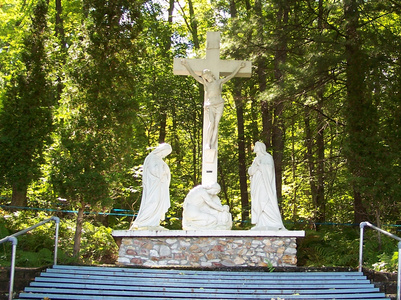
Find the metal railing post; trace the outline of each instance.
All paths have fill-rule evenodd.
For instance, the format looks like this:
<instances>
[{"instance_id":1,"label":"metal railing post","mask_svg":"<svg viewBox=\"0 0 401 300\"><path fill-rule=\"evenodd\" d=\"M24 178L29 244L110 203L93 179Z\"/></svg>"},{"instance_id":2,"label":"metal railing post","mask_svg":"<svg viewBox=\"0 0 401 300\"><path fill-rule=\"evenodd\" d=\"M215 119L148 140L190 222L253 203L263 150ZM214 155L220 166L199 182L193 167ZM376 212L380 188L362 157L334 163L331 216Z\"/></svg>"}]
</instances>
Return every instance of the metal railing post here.
<instances>
[{"instance_id":1,"label":"metal railing post","mask_svg":"<svg viewBox=\"0 0 401 300\"><path fill-rule=\"evenodd\" d=\"M363 258L363 251L364 233L364 228L366 224L366 222L361 222L360 225L360 239L359 256L359 266L358 271L361 272L362 272Z\"/></svg>"},{"instance_id":2,"label":"metal railing post","mask_svg":"<svg viewBox=\"0 0 401 300\"><path fill-rule=\"evenodd\" d=\"M16 253L16 249L18 242L17 238L13 237L8 237L8 241L12 243L12 256L10 270L10 275L9 290L9 294L8 299L11 300L13 299L14 279L15 275L15 265Z\"/></svg>"},{"instance_id":3,"label":"metal railing post","mask_svg":"<svg viewBox=\"0 0 401 300\"><path fill-rule=\"evenodd\" d=\"M399 241L398 246L398 264L397 285L397 300L401 300L401 290L400 292L401 286L401 256L400 258L401 250L401 238L384 230L380 228L375 226L368 222L361 222L360 225L361 230L360 231L360 250L359 257L360 255L359 266L359 272L363 271L362 270L363 258L363 235L364 227L367 226L386 235Z\"/></svg>"},{"instance_id":4,"label":"metal railing post","mask_svg":"<svg viewBox=\"0 0 401 300\"><path fill-rule=\"evenodd\" d=\"M58 249L58 243L59 231L59 227L60 219L57 217L53 217L51 218L54 222L55 221L56 226L55 233L55 238L54 255L54 265L57 265Z\"/></svg>"},{"instance_id":5,"label":"metal railing post","mask_svg":"<svg viewBox=\"0 0 401 300\"><path fill-rule=\"evenodd\" d=\"M18 241L16 237L26 233L31 230L36 228L50 221L54 221L56 225L55 234L54 258L54 265L57 265L58 242L59 232L59 227L60 219L57 217L52 217L43 221L42 221L35 225L11 235L4 238L0 240L0 244L6 242L12 242L12 252L10 272L10 278L9 293L8 300L13 300L13 295L15 271L16 249Z\"/></svg>"},{"instance_id":6,"label":"metal railing post","mask_svg":"<svg viewBox=\"0 0 401 300\"><path fill-rule=\"evenodd\" d=\"M401 300L401 293L400 289L401 283L401 256L400 258L401 250L401 242L398 242L398 266L397 283L397 300Z\"/></svg>"}]
</instances>

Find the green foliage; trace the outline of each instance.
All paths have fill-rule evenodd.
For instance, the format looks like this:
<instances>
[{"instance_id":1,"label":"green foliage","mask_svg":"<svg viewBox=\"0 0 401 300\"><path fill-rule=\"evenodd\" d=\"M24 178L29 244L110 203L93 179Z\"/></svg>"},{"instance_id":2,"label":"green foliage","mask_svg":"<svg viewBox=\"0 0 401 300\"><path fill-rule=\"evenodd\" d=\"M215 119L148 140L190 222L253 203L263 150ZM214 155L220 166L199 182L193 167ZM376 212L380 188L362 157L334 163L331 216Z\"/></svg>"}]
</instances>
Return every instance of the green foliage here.
<instances>
[{"instance_id":1,"label":"green foliage","mask_svg":"<svg viewBox=\"0 0 401 300\"><path fill-rule=\"evenodd\" d=\"M44 162L44 151L50 142L50 134L53 129L52 122L52 109L55 103L49 78L49 63L47 52L47 41L48 37L47 20L48 7L46 1L38 1L34 7L33 12L32 22L24 36L20 56L14 57L17 62L14 69L6 82L2 102L3 109L0 113L0 146L2 150L0 154L0 182L12 186L13 190L25 194L29 184L40 177L40 167ZM23 203L16 203L16 205L23 205Z\"/></svg>"},{"instance_id":2,"label":"green foliage","mask_svg":"<svg viewBox=\"0 0 401 300\"><path fill-rule=\"evenodd\" d=\"M82 258L86 263L93 264L110 263L114 263L117 257L118 252L118 248L111 234L112 229L99 224L95 225L89 222L85 222L84 225L83 235L81 243Z\"/></svg>"},{"instance_id":3,"label":"green foliage","mask_svg":"<svg viewBox=\"0 0 401 300\"><path fill-rule=\"evenodd\" d=\"M375 271L388 272L397 272L398 268L398 254L399 256L398 250L397 252L393 252L393 254L385 253L379 254L378 257L379 261L378 262L373 264L372 266Z\"/></svg>"},{"instance_id":4,"label":"green foliage","mask_svg":"<svg viewBox=\"0 0 401 300\"><path fill-rule=\"evenodd\" d=\"M359 250L359 232L357 228L349 228L345 227L341 228L332 226L328 226L317 231L307 231L306 236L301 242L298 248L298 265L315 266L343 266L356 267L358 266Z\"/></svg>"},{"instance_id":5,"label":"green foliage","mask_svg":"<svg viewBox=\"0 0 401 300\"><path fill-rule=\"evenodd\" d=\"M360 239L358 227L342 226L323 226L317 231L312 231L308 230L304 239L302 239L298 248L298 265L319 267L323 266L330 267L338 267L337 266L357 268L359 263L359 251ZM397 243L395 240L383 235L379 236L377 232L369 230L365 232L364 244L363 261L364 268L365 267L379 271L391 272L396 271L398 263L398 252L394 252L397 248Z\"/></svg>"},{"instance_id":6,"label":"green foliage","mask_svg":"<svg viewBox=\"0 0 401 300\"><path fill-rule=\"evenodd\" d=\"M73 263L98 264L114 263L117 257L118 249L111 234L112 229L98 224L94 221L89 222L84 222L82 241L82 251L79 258L73 258L73 241L75 222L73 219L63 218L60 223L59 234L58 257L58 262L65 264ZM21 236L17 237L18 241L16 260L16 266L21 267L35 267L53 264L54 240L55 229L54 222L49 222L32 230ZM14 213L8 213L1 210L0 229L0 238L1 238L32 226L50 217L50 216L44 213L34 213L25 211ZM0 265L7 266L10 264L11 254L11 247L9 243L1 244Z\"/></svg>"}]
</instances>

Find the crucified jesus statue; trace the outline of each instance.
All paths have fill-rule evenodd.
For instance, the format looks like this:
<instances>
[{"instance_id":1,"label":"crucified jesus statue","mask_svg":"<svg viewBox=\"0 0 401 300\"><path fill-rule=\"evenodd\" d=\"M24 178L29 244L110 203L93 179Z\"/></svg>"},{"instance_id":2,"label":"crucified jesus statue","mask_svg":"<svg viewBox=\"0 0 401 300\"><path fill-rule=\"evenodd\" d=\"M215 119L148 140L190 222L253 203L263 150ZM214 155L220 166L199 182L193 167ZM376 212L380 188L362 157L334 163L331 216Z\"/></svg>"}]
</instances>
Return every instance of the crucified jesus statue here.
<instances>
[{"instance_id":1,"label":"crucified jesus statue","mask_svg":"<svg viewBox=\"0 0 401 300\"><path fill-rule=\"evenodd\" d=\"M203 69L201 76L197 75L187 62L186 59L182 59L181 64L186 68L190 75L196 79L200 83L204 85L206 96L204 107L205 112L209 117L209 123L207 128L206 143L206 149L216 149L218 133L218 125L223 113L224 103L222 96L222 90L223 84L227 82L232 78L236 76L240 69L245 67L245 62L240 62L235 70L229 75L223 78L216 79L212 72L208 69Z\"/></svg>"}]
</instances>

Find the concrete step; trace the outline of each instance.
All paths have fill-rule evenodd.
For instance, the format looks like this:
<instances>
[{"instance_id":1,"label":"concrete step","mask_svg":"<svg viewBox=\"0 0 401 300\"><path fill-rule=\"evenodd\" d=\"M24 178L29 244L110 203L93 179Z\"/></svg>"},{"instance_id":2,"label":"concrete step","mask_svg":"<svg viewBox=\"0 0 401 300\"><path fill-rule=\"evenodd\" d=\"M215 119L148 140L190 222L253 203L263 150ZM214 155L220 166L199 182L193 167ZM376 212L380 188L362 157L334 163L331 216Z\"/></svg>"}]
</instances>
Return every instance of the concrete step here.
<instances>
[{"instance_id":1,"label":"concrete step","mask_svg":"<svg viewBox=\"0 0 401 300\"><path fill-rule=\"evenodd\" d=\"M131 299L271 299L379 299L388 299L362 273L356 272L277 272L190 270L145 269L110 267L54 266L41 273L19 296L19 299L94 299L126 300Z\"/></svg>"}]
</instances>

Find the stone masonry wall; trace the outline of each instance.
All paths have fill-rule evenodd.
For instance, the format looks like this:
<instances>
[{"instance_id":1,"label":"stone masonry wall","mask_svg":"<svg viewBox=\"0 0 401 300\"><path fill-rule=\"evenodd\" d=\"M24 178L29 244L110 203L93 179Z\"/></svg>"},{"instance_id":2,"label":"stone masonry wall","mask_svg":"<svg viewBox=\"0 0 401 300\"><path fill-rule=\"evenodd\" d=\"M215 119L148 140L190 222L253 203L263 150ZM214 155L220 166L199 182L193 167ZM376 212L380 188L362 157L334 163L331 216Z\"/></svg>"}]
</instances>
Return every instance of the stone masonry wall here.
<instances>
[{"instance_id":1,"label":"stone masonry wall","mask_svg":"<svg viewBox=\"0 0 401 300\"><path fill-rule=\"evenodd\" d=\"M206 268L221 267L226 267L271 266L275 267L296 266L297 262L296 251L296 237L123 237L121 243L119 253L118 264L123 265L157 267L202 267Z\"/></svg>"}]
</instances>

